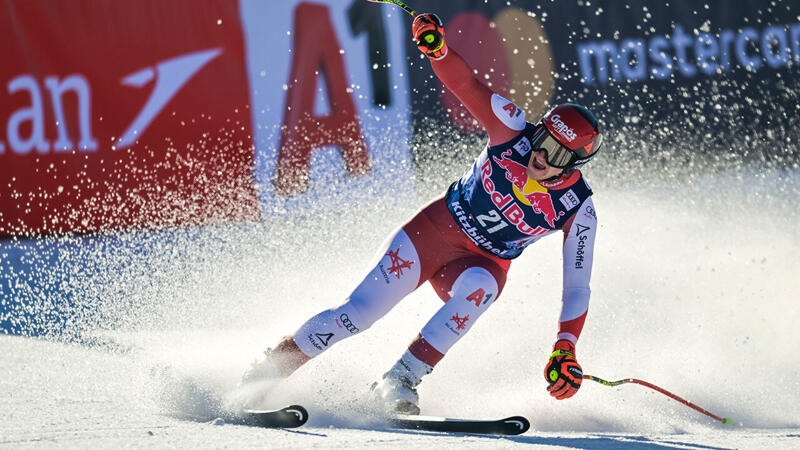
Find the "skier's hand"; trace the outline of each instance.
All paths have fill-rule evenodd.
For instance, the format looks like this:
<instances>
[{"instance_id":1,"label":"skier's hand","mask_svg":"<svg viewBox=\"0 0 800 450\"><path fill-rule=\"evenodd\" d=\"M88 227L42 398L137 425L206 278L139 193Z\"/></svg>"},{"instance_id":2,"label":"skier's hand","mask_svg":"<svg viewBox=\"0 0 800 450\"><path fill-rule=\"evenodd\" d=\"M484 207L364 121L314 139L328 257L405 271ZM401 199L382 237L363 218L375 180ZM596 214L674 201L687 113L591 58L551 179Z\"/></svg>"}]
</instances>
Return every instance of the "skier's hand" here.
<instances>
[{"instance_id":1,"label":"skier's hand","mask_svg":"<svg viewBox=\"0 0 800 450\"><path fill-rule=\"evenodd\" d=\"M447 47L444 40L445 33L442 20L436 14L428 13L416 15L412 25L412 33L415 43L421 51L431 58L436 59L441 59L447 54Z\"/></svg>"},{"instance_id":2,"label":"skier's hand","mask_svg":"<svg viewBox=\"0 0 800 450\"><path fill-rule=\"evenodd\" d=\"M570 341L564 340L558 340L555 344L549 360L544 372L545 378L550 386L547 389L551 396L560 400L568 398L574 395L581 386L583 374L582 369L575 357L575 347Z\"/></svg>"}]
</instances>

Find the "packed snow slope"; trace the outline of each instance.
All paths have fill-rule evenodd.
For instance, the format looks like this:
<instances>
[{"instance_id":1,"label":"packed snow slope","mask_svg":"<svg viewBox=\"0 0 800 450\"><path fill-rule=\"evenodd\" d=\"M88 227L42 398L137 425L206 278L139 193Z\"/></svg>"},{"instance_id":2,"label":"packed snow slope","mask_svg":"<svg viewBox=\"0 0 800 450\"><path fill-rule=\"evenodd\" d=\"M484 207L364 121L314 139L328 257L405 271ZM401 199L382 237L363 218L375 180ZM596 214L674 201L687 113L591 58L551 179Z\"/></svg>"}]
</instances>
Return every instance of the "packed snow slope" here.
<instances>
[{"instance_id":1,"label":"packed snow slope","mask_svg":"<svg viewBox=\"0 0 800 450\"><path fill-rule=\"evenodd\" d=\"M551 236L530 247L512 266L504 294L434 370L420 387L421 406L425 414L481 418L525 415L533 427L523 436L500 438L389 430L372 414L364 393L393 362L441 303L426 284L367 331L337 345L305 366L258 404L267 408L300 402L312 413L308 425L296 430L267 430L186 420L187 405L178 406L157 372L167 364L182 374L223 389L234 385L241 373L260 352L316 312L342 301L364 274L382 240L445 182L421 189L426 194L399 196L378 205L355 203L323 217L280 218L262 223L156 233L134 233L117 238L124 246L100 246L75 236L56 242L93 270L67 274L80 314L60 326L67 338L0 337L0 445L12 448L224 447L325 448L343 447L464 448L507 447L524 444L546 448L800 448L800 308L796 307L800 288L800 239L797 232L800 174L798 170L735 170L638 182L592 176L591 167L585 172L594 190L600 228L596 248L589 316L578 346L578 359L586 372L607 379L634 377L655 383L735 422L726 427L660 394L634 384L611 388L587 381L575 398L556 402L546 394L542 371L555 336L560 304L560 237Z\"/></svg>"}]
</instances>

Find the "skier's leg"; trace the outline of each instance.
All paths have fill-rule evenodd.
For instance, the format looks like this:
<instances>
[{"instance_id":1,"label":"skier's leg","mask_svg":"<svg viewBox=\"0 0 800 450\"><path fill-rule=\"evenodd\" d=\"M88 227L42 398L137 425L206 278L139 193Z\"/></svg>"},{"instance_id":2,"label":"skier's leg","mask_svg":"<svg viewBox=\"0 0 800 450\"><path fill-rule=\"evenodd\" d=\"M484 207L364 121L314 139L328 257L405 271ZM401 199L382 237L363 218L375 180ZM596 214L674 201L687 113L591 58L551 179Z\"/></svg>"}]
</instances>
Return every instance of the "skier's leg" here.
<instances>
[{"instance_id":1,"label":"skier's leg","mask_svg":"<svg viewBox=\"0 0 800 450\"><path fill-rule=\"evenodd\" d=\"M421 266L417 251L405 230L401 229L389 240L382 247L378 255L378 261L343 304L317 314L301 326L293 335L294 340L301 351L309 357L317 356L339 341L368 329L373 323L386 314L403 298L412 292L419 286L421 277Z\"/></svg>"},{"instance_id":2,"label":"skier's leg","mask_svg":"<svg viewBox=\"0 0 800 450\"><path fill-rule=\"evenodd\" d=\"M252 369L245 374L244 381L279 376L286 377L306 362L322 353L337 342L366 330L377 320L386 314L403 298L412 292L436 270L435 264L427 260L422 260L409 234L416 236L417 241L421 242L420 235L431 235L430 224L424 217L418 215L386 240L377 255L377 261L369 272L343 304L321 312L306 321L293 335L284 337L275 348L268 352L264 361L254 364Z\"/></svg>"},{"instance_id":3,"label":"skier's leg","mask_svg":"<svg viewBox=\"0 0 800 450\"><path fill-rule=\"evenodd\" d=\"M502 267L490 259L479 257L470 257L455 261L442 268L436 276L432 277L431 282L446 302L421 330L420 335L409 348L412 353L431 366L435 366L452 346L471 329L475 322L497 299L505 285L508 266Z\"/></svg>"},{"instance_id":4,"label":"skier's leg","mask_svg":"<svg viewBox=\"0 0 800 450\"><path fill-rule=\"evenodd\" d=\"M423 376L431 372L444 355L472 326L488 307L495 302L505 283L508 266L502 267L494 261L480 256L462 258L447 264L430 279L436 290L446 302L423 328L419 335L411 344L408 349L375 387L376 392L382 399L388 411L414 414L419 412L416 388Z\"/></svg>"}]
</instances>

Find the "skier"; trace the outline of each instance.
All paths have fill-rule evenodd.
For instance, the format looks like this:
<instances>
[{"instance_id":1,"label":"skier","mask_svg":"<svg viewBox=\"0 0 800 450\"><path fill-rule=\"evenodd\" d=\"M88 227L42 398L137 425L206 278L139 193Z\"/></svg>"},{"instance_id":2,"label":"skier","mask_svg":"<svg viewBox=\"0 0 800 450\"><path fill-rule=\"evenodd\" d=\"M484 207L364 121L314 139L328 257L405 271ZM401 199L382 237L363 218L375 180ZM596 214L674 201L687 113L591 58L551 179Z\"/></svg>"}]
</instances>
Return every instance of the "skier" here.
<instances>
[{"instance_id":1,"label":"skier","mask_svg":"<svg viewBox=\"0 0 800 450\"><path fill-rule=\"evenodd\" d=\"M321 312L304 323L293 335L284 337L243 375L243 384L285 377L344 338L361 333L427 280L445 303L420 332L400 358L373 386L373 393L389 413L419 414L417 386L502 292L510 264L529 245L547 235L563 229L563 282L562 307L556 341L544 371L549 393L558 400L572 397L582 384L582 370L575 357L575 346L585 322L590 294L589 285L597 221L589 187L578 168L595 157L601 144L601 134L596 117L583 106L562 103L548 112L538 123L526 122L524 113L516 104L499 96L474 78L465 60L445 44L443 22L434 14L420 14L413 21L412 34L420 50L427 55L438 78L450 89L488 132L489 142L466 173L391 236L379 253L380 259L342 305Z\"/></svg>"}]
</instances>

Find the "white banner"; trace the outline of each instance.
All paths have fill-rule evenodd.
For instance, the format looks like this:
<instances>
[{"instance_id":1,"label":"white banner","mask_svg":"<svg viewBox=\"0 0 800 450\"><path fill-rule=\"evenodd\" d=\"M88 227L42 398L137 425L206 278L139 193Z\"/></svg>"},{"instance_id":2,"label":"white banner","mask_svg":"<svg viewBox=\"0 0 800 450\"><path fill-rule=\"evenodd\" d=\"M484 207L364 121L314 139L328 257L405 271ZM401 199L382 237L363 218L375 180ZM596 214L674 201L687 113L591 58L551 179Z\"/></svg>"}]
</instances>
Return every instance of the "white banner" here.
<instances>
[{"instance_id":1,"label":"white banner","mask_svg":"<svg viewBox=\"0 0 800 450\"><path fill-rule=\"evenodd\" d=\"M367 12L373 20L367 27L384 26L385 64L370 63L369 40L378 38L366 31L353 34L354 20L347 13L353 1L324 1L320 2L241 0L241 11L245 34L256 154L255 175L264 215L321 207L325 210L358 199L395 195L399 191L413 190L413 170L410 146L411 128L406 54L402 39L410 22L401 9L363 2L366 7L375 8L378 13ZM389 105L377 105L372 72L383 69L384 64L388 73ZM331 128L353 116L348 111L348 102L354 106L356 123L350 134L364 140L346 138L350 144L318 144L342 139L343 132L332 133ZM308 104L313 97L312 111L297 111L304 103ZM310 153L307 164L302 161L303 152ZM280 162L286 164L282 172Z\"/></svg>"}]
</instances>

